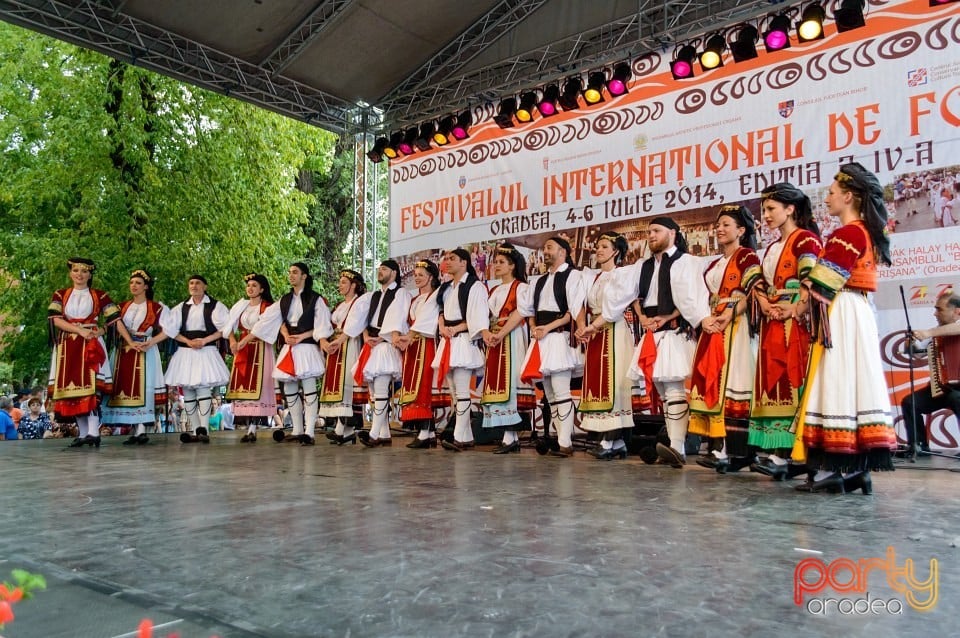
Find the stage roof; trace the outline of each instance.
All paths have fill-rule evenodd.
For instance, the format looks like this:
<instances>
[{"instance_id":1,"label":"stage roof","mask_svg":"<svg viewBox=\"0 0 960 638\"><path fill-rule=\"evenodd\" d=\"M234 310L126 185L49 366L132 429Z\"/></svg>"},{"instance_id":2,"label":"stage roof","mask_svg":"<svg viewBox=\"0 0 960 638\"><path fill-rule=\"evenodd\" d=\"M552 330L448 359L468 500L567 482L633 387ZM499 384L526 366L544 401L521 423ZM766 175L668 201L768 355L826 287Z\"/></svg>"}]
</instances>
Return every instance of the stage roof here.
<instances>
[{"instance_id":1,"label":"stage roof","mask_svg":"<svg viewBox=\"0 0 960 638\"><path fill-rule=\"evenodd\" d=\"M340 133L398 128L449 112L498 100L505 95L655 50L670 55L679 42L784 8L777 0L697 0L666 2L635 0L0 0L0 19L29 28Z\"/></svg>"}]
</instances>

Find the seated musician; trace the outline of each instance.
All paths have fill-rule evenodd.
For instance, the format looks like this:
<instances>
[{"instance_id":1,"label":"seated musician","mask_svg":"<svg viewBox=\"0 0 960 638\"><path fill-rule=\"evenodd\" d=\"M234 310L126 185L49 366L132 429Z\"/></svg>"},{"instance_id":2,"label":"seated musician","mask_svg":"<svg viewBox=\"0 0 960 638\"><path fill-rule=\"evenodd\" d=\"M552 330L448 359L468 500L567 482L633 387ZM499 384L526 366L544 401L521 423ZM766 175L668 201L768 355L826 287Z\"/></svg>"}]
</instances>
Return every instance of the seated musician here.
<instances>
[{"instance_id":1,"label":"seated musician","mask_svg":"<svg viewBox=\"0 0 960 638\"><path fill-rule=\"evenodd\" d=\"M916 340L931 339L930 351L931 384L917 390L903 399L901 408L908 439L908 455L914 454L918 442L920 454L929 453L929 446L925 424L921 421L915 423L915 418L948 408L960 415L960 296L949 290L938 296L935 306L935 316L938 326L927 330L915 330L912 337ZM914 440L914 432L918 440Z\"/></svg>"}]
</instances>

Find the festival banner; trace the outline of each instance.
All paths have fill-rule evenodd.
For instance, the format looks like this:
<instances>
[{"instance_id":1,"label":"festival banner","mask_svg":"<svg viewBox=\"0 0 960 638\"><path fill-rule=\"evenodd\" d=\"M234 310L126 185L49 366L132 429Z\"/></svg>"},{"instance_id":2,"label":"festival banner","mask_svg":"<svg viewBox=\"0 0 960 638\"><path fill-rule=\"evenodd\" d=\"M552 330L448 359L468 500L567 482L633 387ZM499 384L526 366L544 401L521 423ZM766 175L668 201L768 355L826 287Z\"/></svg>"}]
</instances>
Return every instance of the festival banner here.
<instances>
[{"instance_id":1,"label":"festival banner","mask_svg":"<svg viewBox=\"0 0 960 638\"><path fill-rule=\"evenodd\" d=\"M531 274L540 271L540 248L547 237L560 233L571 241L578 266L592 266L593 241L605 230L621 231L630 241L629 262L644 257L647 219L668 214L681 225L694 254L708 256L718 251L712 228L720 204L743 203L759 218L759 194L770 184L788 180L810 195L824 237L837 227L822 201L839 165L855 160L875 172L886 187L894 265L880 272L880 288L875 297L893 405L909 392L909 360L902 354L905 324L901 285L914 328L933 326L932 308L938 292L960 281L960 4L930 7L928 0L869 1L865 26L839 34L828 20L824 38L769 54L760 49L758 58L736 63L727 54L724 66L681 81L671 78L669 53L653 52L632 60L633 77L627 95L504 130L491 121L495 105L474 108L474 126L468 141L391 162L391 251L407 275L417 258L438 259L443 251L460 245L470 250L481 279L488 275L492 247L506 239L525 250ZM949 448L960 447L955 417L940 413L930 419L932 445ZM917 387L927 382L924 361L915 359ZM761 251L772 238L761 222Z\"/></svg>"}]
</instances>

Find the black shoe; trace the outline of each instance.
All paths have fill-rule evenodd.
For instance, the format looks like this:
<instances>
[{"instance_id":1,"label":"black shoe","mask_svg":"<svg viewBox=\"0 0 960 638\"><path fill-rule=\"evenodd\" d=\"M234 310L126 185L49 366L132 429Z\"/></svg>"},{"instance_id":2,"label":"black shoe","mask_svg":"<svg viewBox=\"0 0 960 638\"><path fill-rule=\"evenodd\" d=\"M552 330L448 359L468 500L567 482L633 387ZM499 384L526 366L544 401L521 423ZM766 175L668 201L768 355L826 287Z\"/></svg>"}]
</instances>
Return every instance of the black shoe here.
<instances>
[{"instance_id":1,"label":"black shoe","mask_svg":"<svg viewBox=\"0 0 960 638\"><path fill-rule=\"evenodd\" d=\"M240 442L242 443L246 443L250 441L250 436L249 434L245 434L241 437Z\"/></svg>"},{"instance_id":2,"label":"black shoe","mask_svg":"<svg viewBox=\"0 0 960 638\"><path fill-rule=\"evenodd\" d=\"M422 439L416 438L405 446L408 448L413 449L423 449L436 448L437 445L437 441L435 437L430 437L432 438Z\"/></svg>"},{"instance_id":3,"label":"black shoe","mask_svg":"<svg viewBox=\"0 0 960 638\"><path fill-rule=\"evenodd\" d=\"M639 450L639 455L642 461L646 464L653 464L657 463L658 457L657 453L654 447L650 446L645 446Z\"/></svg>"},{"instance_id":4,"label":"black shoe","mask_svg":"<svg viewBox=\"0 0 960 638\"><path fill-rule=\"evenodd\" d=\"M805 474L809 474L809 470L808 466L804 463L788 463L787 470L786 479L793 479L801 475Z\"/></svg>"},{"instance_id":5,"label":"black shoe","mask_svg":"<svg viewBox=\"0 0 960 638\"><path fill-rule=\"evenodd\" d=\"M340 436L339 441L337 441L338 445L344 445L348 443L355 445L357 441L357 436L355 432L347 436Z\"/></svg>"},{"instance_id":6,"label":"black shoe","mask_svg":"<svg viewBox=\"0 0 960 638\"><path fill-rule=\"evenodd\" d=\"M842 482L843 486L843 490L847 493L853 492L860 488L864 495L868 495L872 494L872 481L869 471L866 471L847 478L843 478Z\"/></svg>"},{"instance_id":7,"label":"black shoe","mask_svg":"<svg viewBox=\"0 0 960 638\"><path fill-rule=\"evenodd\" d=\"M841 474L836 472L820 480L815 480L810 483L810 492L833 491L843 494L844 492L844 480Z\"/></svg>"},{"instance_id":8,"label":"black shoe","mask_svg":"<svg viewBox=\"0 0 960 638\"><path fill-rule=\"evenodd\" d=\"M85 443L93 447L99 448L101 444L101 438L98 434L98 436L87 435L84 440Z\"/></svg>"},{"instance_id":9,"label":"black shoe","mask_svg":"<svg viewBox=\"0 0 960 638\"><path fill-rule=\"evenodd\" d=\"M338 434L333 431L325 432L325 437L329 440L331 444L340 444L340 440L342 439L342 435Z\"/></svg>"},{"instance_id":10,"label":"black shoe","mask_svg":"<svg viewBox=\"0 0 960 638\"><path fill-rule=\"evenodd\" d=\"M725 472L737 472L753 464L757 460L755 456L742 457L736 456L730 456L728 459L728 464Z\"/></svg>"},{"instance_id":11,"label":"black shoe","mask_svg":"<svg viewBox=\"0 0 960 638\"><path fill-rule=\"evenodd\" d=\"M714 469L718 474L725 474L729 468L730 462L730 458L719 458L711 453L703 456L698 456L696 460L697 465L710 469Z\"/></svg>"},{"instance_id":12,"label":"black shoe","mask_svg":"<svg viewBox=\"0 0 960 638\"><path fill-rule=\"evenodd\" d=\"M195 443L199 441L199 438L195 435L189 432L184 432L180 434L180 439L181 443Z\"/></svg>"},{"instance_id":13,"label":"black shoe","mask_svg":"<svg viewBox=\"0 0 960 638\"><path fill-rule=\"evenodd\" d=\"M78 448L86 445L86 441L84 438L76 437L67 447L74 448Z\"/></svg>"},{"instance_id":14,"label":"black shoe","mask_svg":"<svg viewBox=\"0 0 960 638\"><path fill-rule=\"evenodd\" d=\"M197 427L196 437L199 442L206 444L210 444L210 438L207 429L203 427Z\"/></svg>"},{"instance_id":15,"label":"black shoe","mask_svg":"<svg viewBox=\"0 0 960 638\"><path fill-rule=\"evenodd\" d=\"M280 429L273 430L272 436L273 440L278 443L283 442L286 436L284 430Z\"/></svg>"},{"instance_id":16,"label":"black shoe","mask_svg":"<svg viewBox=\"0 0 960 638\"><path fill-rule=\"evenodd\" d=\"M676 469L682 469L685 463L685 458L678 452L671 447L657 442L656 450L659 461Z\"/></svg>"},{"instance_id":17,"label":"black shoe","mask_svg":"<svg viewBox=\"0 0 960 638\"><path fill-rule=\"evenodd\" d=\"M772 461L768 458L766 458L750 465L751 471L763 474L772 478L776 481L783 481L787 476L788 468L788 464L778 464Z\"/></svg>"},{"instance_id":18,"label":"black shoe","mask_svg":"<svg viewBox=\"0 0 960 638\"><path fill-rule=\"evenodd\" d=\"M504 445L502 444L493 450L493 454L500 454L519 453L521 450L519 439L512 442L512 443Z\"/></svg>"},{"instance_id":19,"label":"black shoe","mask_svg":"<svg viewBox=\"0 0 960 638\"><path fill-rule=\"evenodd\" d=\"M302 434L299 441L301 446L314 446L315 442L314 438L306 434Z\"/></svg>"},{"instance_id":20,"label":"black shoe","mask_svg":"<svg viewBox=\"0 0 960 638\"><path fill-rule=\"evenodd\" d=\"M139 443L138 436L134 435L130 435L125 441L121 444L127 446L136 445Z\"/></svg>"},{"instance_id":21,"label":"black shoe","mask_svg":"<svg viewBox=\"0 0 960 638\"><path fill-rule=\"evenodd\" d=\"M149 443L149 438L147 434L145 433L136 436L137 441L136 441L138 445L145 445Z\"/></svg>"}]
</instances>

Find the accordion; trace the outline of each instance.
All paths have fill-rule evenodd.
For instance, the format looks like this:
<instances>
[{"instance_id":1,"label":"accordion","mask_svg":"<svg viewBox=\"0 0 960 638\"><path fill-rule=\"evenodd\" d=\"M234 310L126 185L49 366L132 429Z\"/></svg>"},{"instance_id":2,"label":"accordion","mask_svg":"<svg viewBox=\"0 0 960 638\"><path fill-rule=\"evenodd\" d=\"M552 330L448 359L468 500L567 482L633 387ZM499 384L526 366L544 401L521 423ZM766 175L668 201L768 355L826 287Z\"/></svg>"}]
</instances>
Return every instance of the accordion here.
<instances>
[{"instance_id":1,"label":"accordion","mask_svg":"<svg viewBox=\"0 0 960 638\"><path fill-rule=\"evenodd\" d=\"M930 370L930 381L931 393L933 397L943 396L944 392L953 389L960 389L960 336L933 337L928 347L928 358Z\"/></svg>"}]
</instances>

